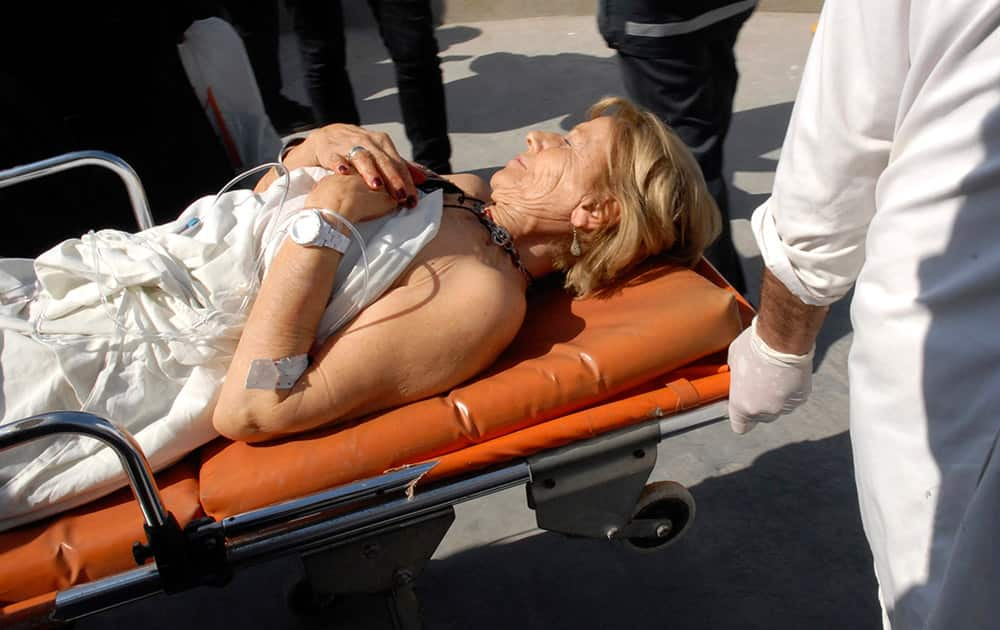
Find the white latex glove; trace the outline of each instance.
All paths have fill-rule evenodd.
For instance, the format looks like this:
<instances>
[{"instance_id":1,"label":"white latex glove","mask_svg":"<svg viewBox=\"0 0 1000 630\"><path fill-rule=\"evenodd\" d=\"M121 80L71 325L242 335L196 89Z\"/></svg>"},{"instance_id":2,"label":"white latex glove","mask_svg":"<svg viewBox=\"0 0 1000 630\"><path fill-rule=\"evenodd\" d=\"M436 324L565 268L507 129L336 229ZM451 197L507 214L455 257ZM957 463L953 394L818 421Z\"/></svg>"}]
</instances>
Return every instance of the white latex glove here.
<instances>
[{"instance_id":1,"label":"white latex glove","mask_svg":"<svg viewBox=\"0 0 1000 630\"><path fill-rule=\"evenodd\" d=\"M803 403L810 392L814 349L804 355L787 354L770 348L757 334L755 318L749 327L745 330L731 343L728 353L728 362L731 374L729 397L729 416L732 430L739 435L748 432L759 422L770 422L776 420L779 415L790 412Z\"/></svg>"}]
</instances>

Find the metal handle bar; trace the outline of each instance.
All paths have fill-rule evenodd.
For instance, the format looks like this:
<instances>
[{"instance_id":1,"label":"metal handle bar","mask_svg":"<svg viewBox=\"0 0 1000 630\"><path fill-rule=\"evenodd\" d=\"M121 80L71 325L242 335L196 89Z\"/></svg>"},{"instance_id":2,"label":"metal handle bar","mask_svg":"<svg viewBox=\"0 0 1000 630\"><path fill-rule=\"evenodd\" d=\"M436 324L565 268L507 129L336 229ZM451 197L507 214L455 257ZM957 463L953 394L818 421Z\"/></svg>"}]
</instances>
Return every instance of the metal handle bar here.
<instances>
[{"instance_id":1,"label":"metal handle bar","mask_svg":"<svg viewBox=\"0 0 1000 630\"><path fill-rule=\"evenodd\" d=\"M148 229L154 225L147 198L139 177L129 164L119 157L107 152L91 150L68 153L51 158L0 171L0 188L86 165L93 165L108 168L117 174L125 184L135 217L140 229Z\"/></svg>"},{"instance_id":2,"label":"metal handle bar","mask_svg":"<svg viewBox=\"0 0 1000 630\"><path fill-rule=\"evenodd\" d=\"M146 524L150 527L161 527L166 525L170 518L165 508L148 462L136 440L132 435L108 421L90 413L71 411L58 411L34 416L14 422L0 429L0 451L39 438L64 433L77 433L98 439L111 448L119 458L128 476L130 485L140 506Z\"/></svg>"}]
</instances>

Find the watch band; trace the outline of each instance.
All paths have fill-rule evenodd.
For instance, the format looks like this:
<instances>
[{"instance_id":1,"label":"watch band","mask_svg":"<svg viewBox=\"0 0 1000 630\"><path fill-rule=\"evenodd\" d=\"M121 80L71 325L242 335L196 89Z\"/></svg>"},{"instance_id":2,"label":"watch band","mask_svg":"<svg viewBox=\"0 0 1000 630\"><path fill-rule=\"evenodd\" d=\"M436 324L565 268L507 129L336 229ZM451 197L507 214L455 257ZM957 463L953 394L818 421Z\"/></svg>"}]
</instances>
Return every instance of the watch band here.
<instances>
[{"instance_id":1,"label":"watch band","mask_svg":"<svg viewBox=\"0 0 1000 630\"><path fill-rule=\"evenodd\" d=\"M330 248L342 254L346 253L351 241L347 236L335 229L324 219L321 229L318 245Z\"/></svg>"},{"instance_id":2,"label":"watch band","mask_svg":"<svg viewBox=\"0 0 1000 630\"><path fill-rule=\"evenodd\" d=\"M325 214L330 214L339 219L339 215L321 209L311 208L300 211L292 221L289 235L293 241L304 247L325 247L344 254L350 245L351 239L334 228L324 217ZM305 221L311 223L315 222L315 227L311 226L307 229L318 231L304 234L297 230L300 223Z\"/></svg>"}]
</instances>

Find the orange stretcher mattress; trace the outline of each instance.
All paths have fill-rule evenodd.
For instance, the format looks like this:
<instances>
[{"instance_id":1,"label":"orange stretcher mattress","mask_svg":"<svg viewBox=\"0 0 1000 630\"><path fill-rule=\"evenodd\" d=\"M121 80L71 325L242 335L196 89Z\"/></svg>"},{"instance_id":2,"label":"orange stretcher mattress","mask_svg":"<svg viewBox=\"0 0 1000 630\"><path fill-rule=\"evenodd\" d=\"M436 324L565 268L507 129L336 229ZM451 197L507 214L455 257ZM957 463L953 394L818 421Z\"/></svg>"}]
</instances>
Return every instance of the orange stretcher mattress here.
<instances>
[{"instance_id":1,"label":"orange stretcher mattress","mask_svg":"<svg viewBox=\"0 0 1000 630\"><path fill-rule=\"evenodd\" d=\"M655 268L610 298L575 300L554 284L531 294L528 318L519 335L489 372L443 395L384 412L346 426L328 428L275 443L250 445L219 439L157 477L167 505L182 525L203 514L218 519L376 475L400 466L433 460L440 462L422 481L457 475L723 398L729 390L723 351L746 324L752 311L707 264L698 269ZM127 489L92 504L0 535L0 625L55 591L132 568L131 543L144 539L140 513Z\"/></svg>"}]
</instances>

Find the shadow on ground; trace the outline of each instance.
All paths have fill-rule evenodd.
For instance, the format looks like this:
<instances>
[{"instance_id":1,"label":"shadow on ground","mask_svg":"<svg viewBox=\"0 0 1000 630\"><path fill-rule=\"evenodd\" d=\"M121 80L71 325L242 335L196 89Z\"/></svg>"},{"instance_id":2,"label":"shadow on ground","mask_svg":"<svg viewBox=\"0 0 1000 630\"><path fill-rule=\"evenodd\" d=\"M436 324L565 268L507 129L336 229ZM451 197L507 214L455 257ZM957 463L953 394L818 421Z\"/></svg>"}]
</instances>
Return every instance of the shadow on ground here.
<instances>
[{"instance_id":1,"label":"shadow on ground","mask_svg":"<svg viewBox=\"0 0 1000 630\"><path fill-rule=\"evenodd\" d=\"M637 555L614 543L542 533L523 539L476 548L434 562L418 584L428 629L436 630L465 628L587 629L660 628L711 630L846 628L863 630L881 627L870 554L860 526L847 433L826 439L792 444L764 454L748 469L707 480L691 488L699 505L694 528L673 546L658 553Z\"/></svg>"},{"instance_id":2,"label":"shadow on ground","mask_svg":"<svg viewBox=\"0 0 1000 630\"><path fill-rule=\"evenodd\" d=\"M468 67L473 75L445 83L450 133L497 133L536 125L562 117L561 127L568 129L582 120L588 107L603 96L621 92L615 59L576 53L563 53L551 55L528 55L505 52L497 52L476 57ZM351 75L359 99L364 99L364 125L399 121L400 117L396 92L381 93L394 85L393 69L390 63L376 62ZM444 54L441 63L465 61L465 56ZM538 89L538 85L546 85L544 92Z\"/></svg>"},{"instance_id":3,"label":"shadow on ground","mask_svg":"<svg viewBox=\"0 0 1000 630\"><path fill-rule=\"evenodd\" d=\"M767 199L771 192L749 193L736 186L732 179L732 173L751 174L761 174L774 173L777 166L777 151L781 148L794 102L790 101L761 107L734 112L725 148L725 169L730 175L730 209L732 219L749 219L754 209Z\"/></svg>"}]
</instances>

